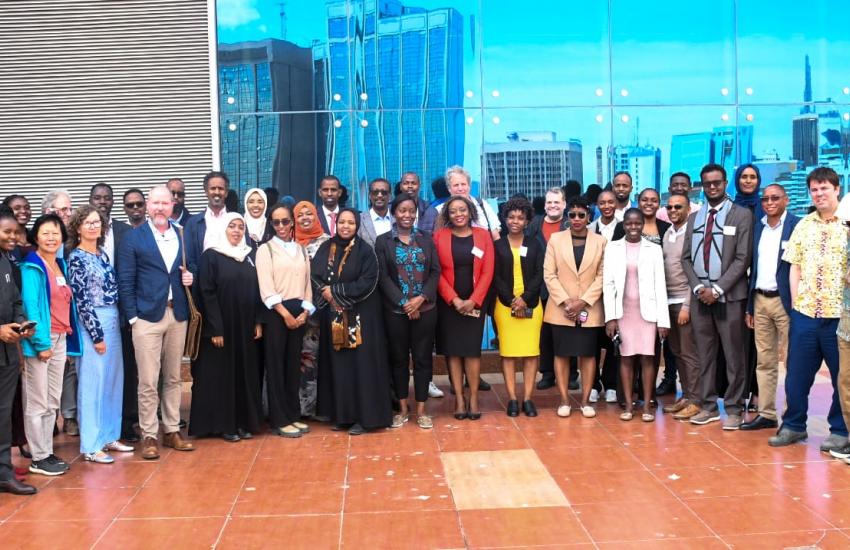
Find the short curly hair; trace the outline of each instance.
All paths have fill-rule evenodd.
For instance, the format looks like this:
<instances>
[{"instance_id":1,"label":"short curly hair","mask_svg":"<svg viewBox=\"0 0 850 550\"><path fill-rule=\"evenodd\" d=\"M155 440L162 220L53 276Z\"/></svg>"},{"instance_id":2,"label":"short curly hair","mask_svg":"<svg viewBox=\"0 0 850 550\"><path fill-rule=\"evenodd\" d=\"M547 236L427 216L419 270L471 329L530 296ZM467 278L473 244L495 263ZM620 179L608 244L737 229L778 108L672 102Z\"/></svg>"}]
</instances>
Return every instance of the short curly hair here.
<instances>
[{"instance_id":1,"label":"short curly hair","mask_svg":"<svg viewBox=\"0 0 850 550\"><path fill-rule=\"evenodd\" d=\"M105 242L105 236L108 229L108 224L103 214L95 207L90 204L86 204L79 207L72 213L67 226L67 238L66 243L69 247L74 248L78 246L81 240L80 233L80 229L84 221L94 212L98 214L101 224L101 228L100 235L97 240L97 246L102 247Z\"/></svg>"},{"instance_id":2,"label":"short curly hair","mask_svg":"<svg viewBox=\"0 0 850 550\"><path fill-rule=\"evenodd\" d=\"M454 195L445 202L441 212L440 217L443 227L450 227L452 226L449 214L449 207L452 202L459 201L464 202L469 210L469 225L471 226L478 216L478 211L474 202L469 197L458 195Z\"/></svg>"},{"instance_id":3,"label":"short curly hair","mask_svg":"<svg viewBox=\"0 0 850 550\"><path fill-rule=\"evenodd\" d=\"M534 218L534 211L531 203L525 197L513 197L504 204L502 208L502 214L506 220L510 212L515 211L521 211L525 216L527 222Z\"/></svg>"}]
</instances>

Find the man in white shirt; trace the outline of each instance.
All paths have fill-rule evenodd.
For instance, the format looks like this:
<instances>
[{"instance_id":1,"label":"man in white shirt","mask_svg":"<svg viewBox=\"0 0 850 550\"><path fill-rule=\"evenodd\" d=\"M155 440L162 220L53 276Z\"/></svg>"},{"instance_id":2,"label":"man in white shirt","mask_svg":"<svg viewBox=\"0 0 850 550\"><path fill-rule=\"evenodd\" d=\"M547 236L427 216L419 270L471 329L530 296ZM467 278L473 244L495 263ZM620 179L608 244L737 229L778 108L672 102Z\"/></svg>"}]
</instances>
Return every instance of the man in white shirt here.
<instances>
[{"instance_id":1,"label":"man in white shirt","mask_svg":"<svg viewBox=\"0 0 850 550\"><path fill-rule=\"evenodd\" d=\"M342 187L339 179L333 175L327 175L321 180L318 192L321 202L321 207L319 210L319 221L325 233L331 236L336 235L336 221L340 210L339 203L342 192Z\"/></svg>"},{"instance_id":2,"label":"man in white shirt","mask_svg":"<svg viewBox=\"0 0 850 550\"><path fill-rule=\"evenodd\" d=\"M225 201L229 188L229 178L224 172L216 171L211 171L204 178L204 190L208 203L207 207L201 212L190 217L184 226L185 230L186 248L188 268L190 272L197 273L201 254L216 243L217 236L223 233L225 216L227 212Z\"/></svg>"},{"instance_id":3,"label":"man in white shirt","mask_svg":"<svg viewBox=\"0 0 850 550\"><path fill-rule=\"evenodd\" d=\"M392 217L389 211L389 202L391 187L389 180L381 178L375 178L369 185L369 199L371 206L369 210L361 213L361 220L360 229L358 233L361 238L371 246L374 246L377 237L392 230Z\"/></svg>"},{"instance_id":4,"label":"man in white shirt","mask_svg":"<svg viewBox=\"0 0 850 550\"><path fill-rule=\"evenodd\" d=\"M470 198L477 206L478 214L472 225L476 227L480 227L489 230L494 241L500 238L501 223L496 213L487 202L481 199L471 196L471 176L463 167L455 165L448 169L445 176L447 188L451 196L462 196ZM436 207L438 214L440 214L445 203Z\"/></svg>"},{"instance_id":5,"label":"man in white shirt","mask_svg":"<svg viewBox=\"0 0 850 550\"><path fill-rule=\"evenodd\" d=\"M670 176L668 191L671 195L675 193L680 193L690 196L692 186L690 176L684 172L677 172ZM657 210L656 218L669 223L670 221L669 213L666 207ZM698 210L701 205L689 199L690 204L689 209L692 213Z\"/></svg>"},{"instance_id":6,"label":"man in white shirt","mask_svg":"<svg viewBox=\"0 0 850 550\"><path fill-rule=\"evenodd\" d=\"M631 207L636 205L631 201L630 196L633 190L633 181L631 175L626 171L615 173L612 183L612 189L616 199L615 217L618 222L623 220L623 216L626 210Z\"/></svg>"},{"instance_id":7,"label":"man in white shirt","mask_svg":"<svg viewBox=\"0 0 850 550\"><path fill-rule=\"evenodd\" d=\"M116 220L112 219L111 214L114 203L113 189L109 184L101 182L96 184L90 189L89 198L89 203L97 208L106 221L107 227L103 246L107 259L114 268L115 265L115 251L124 235L130 228L129 224Z\"/></svg>"}]
</instances>

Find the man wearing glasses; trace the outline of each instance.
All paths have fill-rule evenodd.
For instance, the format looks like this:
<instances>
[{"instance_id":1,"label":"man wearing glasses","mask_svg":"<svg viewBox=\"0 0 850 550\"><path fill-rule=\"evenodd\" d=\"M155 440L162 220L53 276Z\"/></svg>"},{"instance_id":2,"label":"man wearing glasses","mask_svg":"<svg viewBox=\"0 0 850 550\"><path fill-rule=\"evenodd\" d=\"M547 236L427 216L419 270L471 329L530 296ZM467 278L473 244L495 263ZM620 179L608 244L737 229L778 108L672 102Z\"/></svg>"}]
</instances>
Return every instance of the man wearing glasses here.
<instances>
[{"instance_id":1,"label":"man wearing glasses","mask_svg":"<svg viewBox=\"0 0 850 550\"><path fill-rule=\"evenodd\" d=\"M140 226L146 221L146 206L145 197L142 191L136 188L126 190L122 198L124 212L127 218L129 224L133 229Z\"/></svg>"},{"instance_id":2,"label":"man wearing glasses","mask_svg":"<svg viewBox=\"0 0 850 550\"><path fill-rule=\"evenodd\" d=\"M369 199L371 207L368 211L361 213L361 226L359 232L359 236L371 246L374 246L377 236L389 232L392 227L392 217L389 212L389 202L391 186L388 180L381 178L376 178L369 183Z\"/></svg>"},{"instance_id":3,"label":"man wearing glasses","mask_svg":"<svg viewBox=\"0 0 850 550\"><path fill-rule=\"evenodd\" d=\"M793 231L800 219L786 210L790 201L783 187L774 183L765 187L760 201L765 215L754 223L753 256L751 270L746 319L747 326L755 331L755 342L757 355L756 374L759 390L759 413L754 419L741 425L742 430L776 429L778 425L775 399L778 377L778 364L780 360L784 362L790 323L791 301L789 277L791 265L781 258Z\"/></svg>"},{"instance_id":4,"label":"man wearing glasses","mask_svg":"<svg viewBox=\"0 0 850 550\"><path fill-rule=\"evenodd\" d=\"M728 386L723 399L727 417L723 423L723 430L738 430L742 422L744 390L746 379L746 355L740 352L745 346L744 337L745 331L744 318L748 291L747 272L751 261L753 216L749 210L733 204L726 194L727 182L725 168L716 164L708 164L701 169L700 178L707 201L699 210L689 216L683 244L682 263L695 303L690 312L700 365L699 386L700 412L689 419L692 424L702 425L721 420L717 404L716 365L718 345L722 345L726 362Z\"/></svg>"},{"instance_id":5,"label":"man wearing glasses","mask_svg":"<svg viewBox=\"0 0 850 550\"><path fill-rule=\"evenodd\" d=\"M168 180L166 185L171 192L174 202L174 206L171 218L177 224L185 227L185 225L191 215L185 207L185 185L181 178L173 178Z\"/></svg>"}]
</instances>

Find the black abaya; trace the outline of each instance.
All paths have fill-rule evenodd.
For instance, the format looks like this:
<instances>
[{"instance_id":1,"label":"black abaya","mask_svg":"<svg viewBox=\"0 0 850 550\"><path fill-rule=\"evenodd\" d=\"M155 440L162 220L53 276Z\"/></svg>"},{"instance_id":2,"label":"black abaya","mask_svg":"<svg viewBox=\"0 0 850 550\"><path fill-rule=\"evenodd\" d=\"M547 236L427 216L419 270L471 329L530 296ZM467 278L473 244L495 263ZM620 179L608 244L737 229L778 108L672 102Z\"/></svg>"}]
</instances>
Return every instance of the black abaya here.
<instances>
[{"instance_id":1,"label":"black abaya","mask_svg":"<svg viewBox=\"0 0 850 550\"><path fill-rule=\"evenodd\" d=\"M192 365L193 384L189 434L195 436L214 434L236 434L238 429L255 433L259 428L261 414L259 357L257 341L253 339L255 324L262 313L255 267L250 255L241 262L212 250L207 250L202 254L199 265L198 281L201 299L199 307L204 315L200 351L197 359ZM213 346L211 340L212 336L223 336L224 345L221 349Z\"/></svg>"}]
</instances>

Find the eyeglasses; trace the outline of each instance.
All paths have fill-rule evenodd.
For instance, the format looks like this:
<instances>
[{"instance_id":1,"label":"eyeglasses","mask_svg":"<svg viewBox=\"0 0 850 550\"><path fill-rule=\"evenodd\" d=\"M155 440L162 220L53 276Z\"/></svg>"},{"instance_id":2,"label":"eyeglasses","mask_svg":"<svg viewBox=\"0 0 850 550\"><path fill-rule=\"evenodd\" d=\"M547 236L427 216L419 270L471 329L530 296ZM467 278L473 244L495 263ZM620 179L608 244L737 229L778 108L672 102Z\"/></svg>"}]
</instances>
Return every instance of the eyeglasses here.
<instances>
[{"instance_id":1,"label":"eyeglasses","mask_svg":"<svg viewBox=\"0 0 850 550\"><path fill-rule=\"evenodd\" d=\"M725 180L713 180L711 181L703 181L702 184L703 187L719 187L725 184Z\"/></svg>"},{"instance_id":2,"label":"eyeglasses","mask_svg":"<svg viewBox=\"0 0 850 550\"><path fill-rule=\"evenodd\" d=\"M586 212L577 212L573 211L568 213L568 217L571 219L584 219L588 216Z\"/></svg>"},{"instance_id":3,"label":"eyeglasses","mask_svg":"<svg viewBox=\"0 0 850 550\"><path fill-rule=\"evenodd\" d=\"M388 190L378 189L374 189L370 191L371 194L376 195L384 195L388 196L389 195L389 191Z\"/></svg>"},{"instance_id":4,"label":"eyeglasses","mask_svg":"<svg viewBox=\"0 0 850 550\"><path fill-rule=\"evenodd\" d=\"M124 207L130 209L139 209L144 208L146 202L142 201L137 201L139 202L130 202L124 203Z\"/></svg>"},{"instance_id":5,"label":"eyeglasses","mask_svg":"<svg viewBox=\"0 0 850 550\"><path fill-rule=\"evenodd\" d=\"M272 219L271 222L274 227L281 227L279 226L285 227L289 226L292 222L292 220L288 218L284 219Z\"/></svg>"},{"instance_id":6,"label":"eyeglasses","mask_svg":"<svg viewBox=\"0 0 850 550\"><path fill-rule=\"evenodd\" d=\"M685 208L685 205L677 204L673 205L669 204L665 207L669 210L681 210Z\"/></svg>"},{"instance_id":7,"label":"eyeglasses","mask_svg":"<svg viewBox=\"0 0 850 550\"><path fill-rule=\"evenodd\" d=\"M766 196L768 195L760 197L760 201L763 203L769 203L780 202L784 197L780 195L772 195Z\"/></svg>"},{"instance_id":8,"label":"eyeglasses","mask_svg":"<svg viewBox=\"0 0 850 550\"><path fill-rule=\"evenodd\" d=\"M83 222L83 226L89 229L94 229L102 227L102 223L99 219L94 221L87 221Z\"/></svg>"},{"instance_id":9,"label":"eyeglasses","mask_svg":"<svg viewBox=\"0 0 850 550\"><path fill-rule=\"evenodd\" d=\"M46 209L47 214L48 213L56 213L60 212L65 213L67 214L72 212L74 208L70 207L68 207L58 208L53 207Z\"/></svg>"},{"instance_id":10,"label":"eyeglasses","mask_svg":"<svg viewBox=\"0 0 850 550\"><path fill-rule=\"evenodd\" d=\"M171 193L173 197L178 198L184 198L185 196L185 192L177 191L172 191Z\"/></svg>"}]
</instances>

